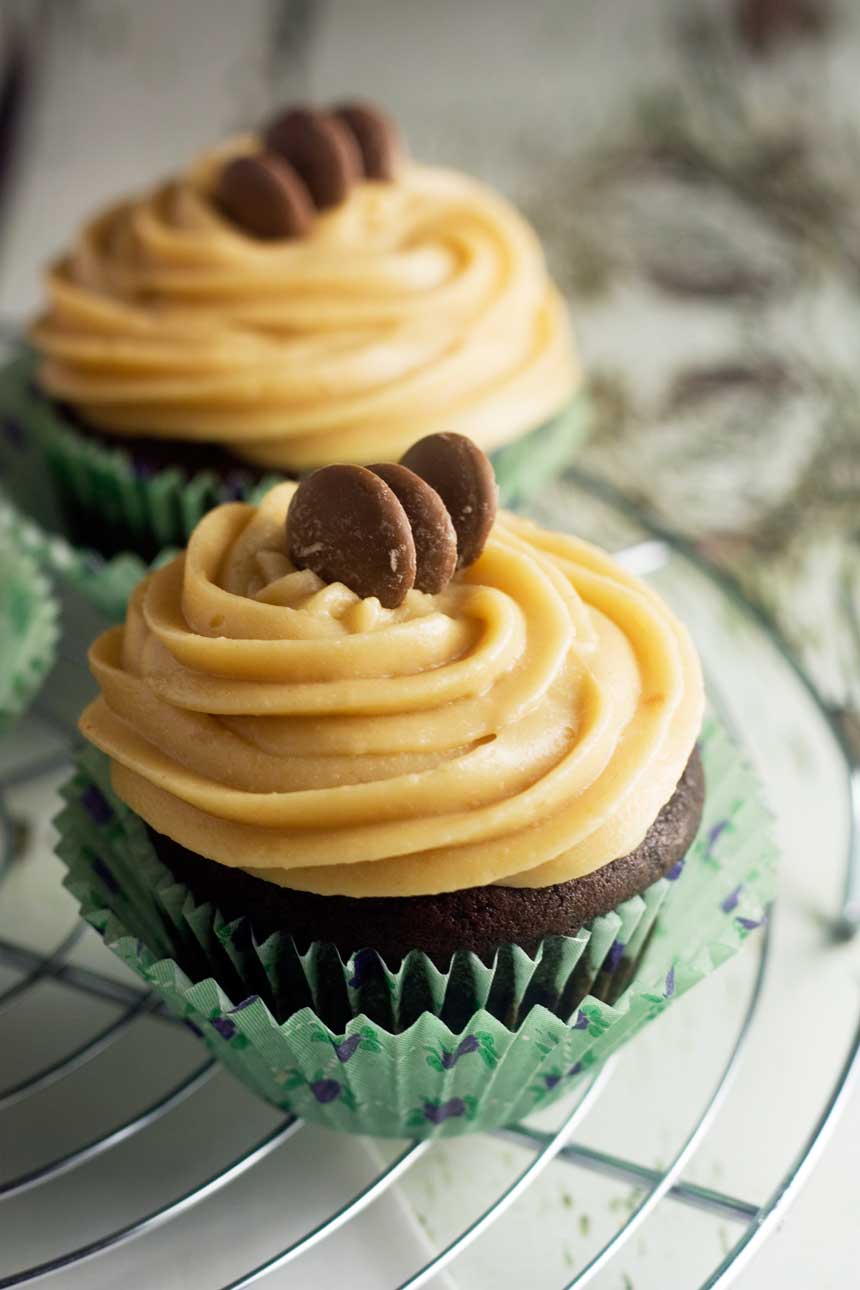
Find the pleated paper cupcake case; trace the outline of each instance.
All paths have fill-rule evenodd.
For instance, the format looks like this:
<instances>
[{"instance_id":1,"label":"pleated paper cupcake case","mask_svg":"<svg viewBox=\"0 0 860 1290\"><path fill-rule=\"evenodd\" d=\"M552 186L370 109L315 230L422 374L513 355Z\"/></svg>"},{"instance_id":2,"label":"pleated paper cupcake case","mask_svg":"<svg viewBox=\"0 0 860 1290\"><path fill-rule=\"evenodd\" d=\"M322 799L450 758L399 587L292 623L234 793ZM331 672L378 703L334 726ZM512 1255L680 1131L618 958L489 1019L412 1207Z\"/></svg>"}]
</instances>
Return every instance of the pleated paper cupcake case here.
<instances>
[{"instance_id":1,"label":"pleated paper cupcake case","mask_svg":"<svg viewBox=\"0 0 860 1290\"><path fill-rule=\"evenodd\" d=\"M21 546L9 517L0 510L0 733L23 713L40 688L54 662L59 634L59 609L48 582L34 561Z\"/></svg>"},{"instance_id":2,"label":"pleated paper cupcake case","mask_svg":"<svg viewBox=\"0 0 860 1290\"><path fill-rule=\"evenodd\" d=\"M28 420L54 474L75 506L85 515L94 516L105 528L117 527L128 532L130 545L145 549L154 545L157 550L184 545L199 520L212 508L226 501L255 499L282 478L275 473L261 481L237 478L226 482L211 471L201 471L188 478L180 469L171 467L150 474L137 471L122 448L108 446L88 437L44 403Z\"/></svg>"},{"instance_id":3,"label":"pleated paper cupcake case","mask_svg":"<svg viewBox=\"0 0 860 1290\"><path fill-rule=\"evenodd\" d=\"M39 567L66 585L74 587L108 618L119 621L124 617L130 592L146 573L172 557L174 550L167 550L149 566L137 556L125 554L107 561L97 553L73 547L66 539L43 528L11 502L0 482L0 522L14 527L20 547Z\"/></svg>"},{"instance_id":4,"label":"pleated paper cupcake case","mask_svg":"<svg viewBox=\"0 0 860 1290\"><path fill-rule=\"evenodd\" d=\"M44 562L112 618L122 618L131 590L150 569L163 562L183 544L203 515L215 505L241 497L254 502L281 477L273 474L258 482L224 481L211 472L201 471L189 479L175 467L149 475L136 471L128 456L119 448L112 448L84 435L33 387L34 356L26 351L0 375L0 473L8 500L38 534L36 542ZM68 539L64 507L95 515L101 527L122 526L144 549L155 544L160 553L151 561L131 550L107 558L87 544Z\"/></svg>"},{"instance_id":5,"label":"pleated paper cupcake case","mask_svg":"<svg viewBox=\"0 0 860 1290\"><path fill-rule=\"evenodd\" d=\"M569 938L547 938L533 957L507 946L489 967L470 954L456 955L447 973L416 952L394 973L370 951L361 951L343 962L331 946L315 945L303 954L284 936L255 945L243 920L228 925L210 905L197 905L156 859L141 822L111 794L104 757L89 750L69 787L58 824L69 887L110 948L200 1034L212 1052L244 1082L268 1100L330 1127L385 1136L425 1136L466 1132L511 1122L552 1101L738 949L765 917L775 877L775 852L757 782L721 728L709 720L701 742L709 791L702 829L686 860L648 891Z\"/></svg>"},{"instance_id":6,"label":"pleated paper cupcake case","mask_svg":"<svg viewBox=\"0 0 860 1290\"><path fill-rule=\"evenodd\" d=\"M106 757L89 749L80 758L79 773L66 792L67 805L59 820L62 856L70 870L69 884L87 908L93 905L92 881L100 887L93 900L117 915L126 927L159 957L175 957L194 979L211 975L230 998L257 993L279 1021L307 1006L334 1031L359 1014L392 1032L407 1029L425 1010L441 1017L450 1028L457 1029L476 1009L485 1008L513 1030L534 1005L568 1016L577 1001L598 987L609 996L613 977L631 947L638 952L656 918L670 885L661 881L571 937L547 937L533 956L516 946L503 946L490 966L471 953L457 954L444 972L420 951L409 954L396 972L388 968L373 950L359 951L344 962L333 946L318 942L302 953L289 936L277 933L258 945L243 918L228 923L211 903L199 904L160 862L141 822L112 794ZM91 870L78 885L82 857Z\"/></svg>"}]
</instances>

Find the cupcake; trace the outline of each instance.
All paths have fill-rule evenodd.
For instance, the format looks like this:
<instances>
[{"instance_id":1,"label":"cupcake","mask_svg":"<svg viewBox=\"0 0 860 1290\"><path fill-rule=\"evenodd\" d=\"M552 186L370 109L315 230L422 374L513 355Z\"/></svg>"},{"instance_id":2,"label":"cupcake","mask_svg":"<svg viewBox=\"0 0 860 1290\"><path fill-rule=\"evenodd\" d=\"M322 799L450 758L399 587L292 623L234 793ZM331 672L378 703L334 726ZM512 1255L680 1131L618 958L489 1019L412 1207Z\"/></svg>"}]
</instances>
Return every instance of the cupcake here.
<instances>
[{"instance_id":1,"label":"cupcake","mask_svg":"<svg viewBox=\"0 0 860 1290\"><path fill-rule=\"evenodd\" d=\"M46 307L29 332L32 350L5 374L6 407L19 435L50 461L61 498L65 530L75 542L109 557L128 550L149 561L165 548L183 544L202 515L216 503L255 496L275 478L295 478L325 464L396 459L419 436L439 432L467 433L496 458L501 486L508 500L535 486L565 459L581 427L578 368L565 304L548 276L536 234L502 197L466 175L409 161L391 119L375 107L352 104L327 111L293 107L252 134L231 138L149 192L119 202L90 220L46 276Z\"/></svg>"},{"instance_id":2,"label":"cupcake","mask_svg":"<svg viewBox=\"0 0 860 1290\"><path fill-rule=\"evenodd\" d=\"M98 637L89 658L101 692L80 720L90 749L69 788L60 827L71 887L110 945L201 1031L220 1057L262 1096L338 1127L385 1134L452 1132L504 1123L559 1092L735 946L762 917L770 867L756 795L718 729L702 733L704 702L700 664L687 632L658 596L594 546L496 510L496 487L488 460L471 440L443 433L422 439L396 465L333 465L272 489L260 503L219 506L198 523L185 553L143 581L131 598L126 623Z\"/></svg>"}]
</instances>

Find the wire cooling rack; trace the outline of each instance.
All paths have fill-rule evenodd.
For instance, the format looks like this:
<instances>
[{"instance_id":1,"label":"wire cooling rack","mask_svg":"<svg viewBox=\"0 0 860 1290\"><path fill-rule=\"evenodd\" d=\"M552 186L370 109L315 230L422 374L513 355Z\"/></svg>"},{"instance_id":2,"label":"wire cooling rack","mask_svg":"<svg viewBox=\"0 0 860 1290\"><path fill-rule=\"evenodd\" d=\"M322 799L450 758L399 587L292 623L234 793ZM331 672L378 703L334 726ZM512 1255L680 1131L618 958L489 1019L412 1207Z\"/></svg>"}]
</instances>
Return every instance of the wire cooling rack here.
<instances>
[{"instance_id":1,"label":"wire cooling rack","mask_svg":"<svg viewBox=\"0 0 860 1290\"><path fill-rule=\"evenodd\" d=\"M778 1223L816 1163L860 1067L860 1028L855 1034L788 1167L774 1173L760 1195L748 1196L693 1180L689 1168L719 1116L736 1095L736 1078L757 1025L780 901L774 916L748 955L748 993L723 1056L708 1072L708 1087L669 1161L656 1168L635 1154L605 1149L587 1142L586 1122L615 1080L617 1063L609 1062L564 1110L561 1120L550 1129L522 1123L493 1136L516 1149L518 1163L463 1227L446 1232L424 1264L390 1280L404 1290L433 1282L484 1237L513 1209L509 1222L517 1222L518 1205L551 1164L573 1177L586 1172L635 1189L635 1201L607 1235L590 1245L565 1284L566 1290L595 1282L612 1261L636 1256L634 1238L666 1206L693 1210L722 1226L724 1254L696 1283L703 1289L728 1285ZM90 1285L90 1281L67 1280L77 1268L123 1249L124 1285L162 1285L149 1266L148 1239L234 1191L275 1157L285 1159L286 1178L299 1135L321 1133L280 1112L261 1135L231 1134L238 1144L230 1159L177 1193L172 1170L157 1180L168 1200L148 1205L83 1241L68 1240L61 1250L23 1263L3 1234L4 1211L17 1216L6 1230L8 1238L24 1210L37 1218L49 1189L73 1177L80 1180L75 1193L82 1207L104 1202L120 1173L112 1162L168 1123L182 1125L220 1074L211 1060L199 1061L199 1053L165 1089L158 1081L135 1091L136 1104L120 1118L85 1131L76 1143L0 1178L0 1290L57 1276L63 1285ZM42 1097L57 1098L84 1079L89 1103L98 1103L111 1076L103 1073L116 1047L143 1026L157 1027L159 1052L188 1051L187 1031L153 997L120 975L89 929L73 919L46 949L26 909L0 944L0 1032L13 1015L19 1019L13 1031L26 1040L29 1002L48 986L58 1017L81 1005L96 1005L103 1020L80 1041L73 1030L62 1051L0 1088L0 1126L32 1125ZM0 824L5 862L0 874L0 908L22 865L36 862L15 856L27 847L23 831L45 808L41 787L66 766L74 742L73 719L83 675L83 640L92 628L68 621L58 673L33 717L46 738L13 760L0 781ZM409 1178L410 1171L442 1146L427 1142L409 1144L368 1174L350 1195L316 1217L297 1235L260 1259L241 1247L241 1272L216 1282L224 1290L254 1285L327 1285L317 1272L313 1281L282 1279L277 1274L288 1267L297 1277L302 1258L327 1243ZM850 890L856 864L858 792L849 761L841 757L839 792L845 815L833 863ZM684 555L652 537L625 549L629 565L659 578L668 565L685 568L688 580L705 577ZM834 718L770 637L765 647L816 710L816 719L841 756ZM709 677L710 700L737 730L738 715ZM735 604L748 632L760 631L747 609ZM338 1142L324 1133L317 1141L337 1159ZM496 1267L492 1283L518 1285ZM78 952L90 940L89 957L82 963ZM190 1278L188 1286L217 1284ZM248 1111L247 1122L255 1126L260 1118ZM15 1160L26 1159L19 1142Z\"/></svg>"}]
</instances>

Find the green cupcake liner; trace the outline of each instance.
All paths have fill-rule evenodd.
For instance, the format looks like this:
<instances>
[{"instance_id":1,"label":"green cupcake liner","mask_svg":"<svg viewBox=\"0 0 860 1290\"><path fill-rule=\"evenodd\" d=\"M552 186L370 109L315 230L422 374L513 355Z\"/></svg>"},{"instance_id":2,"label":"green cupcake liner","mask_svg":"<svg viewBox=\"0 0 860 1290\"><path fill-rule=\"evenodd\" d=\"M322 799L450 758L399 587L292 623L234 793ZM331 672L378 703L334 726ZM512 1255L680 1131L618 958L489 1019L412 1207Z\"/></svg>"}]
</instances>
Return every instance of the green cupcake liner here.
<instances>
[{"instance_id":1,"label":"green cupcake liner","mask_svg":"<svg viewBox=\"0 0 860 1290\"><path fill-rule=\"evenodd\" d=\"M135 471L128 455L120 448L109 448L83 433L34 387L35 355L26 349L0 373L0 474L9 502L34 525L43 538L41 548L50 566L112 619L122 619L131 591L146 573L184 544L196 524L208 510L224 501L240 498L255 501L281 477L274 473L256 484L227 483L208 471L190 477L174 467L147 476ZM587 431L586 396L578 395L562 415L492 455L504 505L521 506L566 465ZM119 527L130 534L130 550L110 558L65 538L64 498L78 513L93 513L104 527ZM155 562L141 557L137 550L151 550L154 545L163 548Z\"/></svg>"},{"instance_id":2,"label":"green cupcake liner","mask_svg":"<svg viewBox=\"0 0 860 1290\"><path fill-rule=\"evenodd\" d=\"M518 1120L555 1100L678 997L737 950L763 920L774 889L776 853L758 783L721 727L709 717L701 741L708 791L702 827L688 856L652 888L570 937L548 937L531 957L515 946L503 947L489 967L471 954L457 954L445 973L416 951L393 973L368 949L341 960L333 947L316 943L304 955L283 935L255 945L244 919L228 924L210 904L199 905L157 860L142 822L112 794L104 756L88 749L65 793L66 804L57 821L67 886L79 900L83 915L124 962L200 1035L212 1053L246 1085L271 1103L334 1129L390 1137L433 1137L489 1129Z\"/></svg>"},{"instance_id":3,"label":"green cupcake liner","mask_svg":"<svg viewBox=\"0 0 860 1290\"><path fill-rule=\"evenodd\" d=\"M8 728L34 698L54 662L59 634L59 608L47 581L30 555L22 547L9 517L0 514L0 733Z\"/></svg>"},{"instance_id":4,"label":"green cupcake liner","mask_svg":"<svg viewBox=\"0 0 860 1290\"><path fill-rule=\"evenodd\" d=\"M170 558L176 552L168 550L149 566L137 556L123 554L108 561L96 553L74 547L69 541L44 527L29 517L28 513L14 505L4 490L6 479L0 473L0 525L14 530L20 548L39 567L85 596L100 612L113 621L123 621L130 593L147 572Z\"/></svg>"},{"instance_id":5,"label":"green cupcake liner","mask_svg":"<svg viewBox=\"0 0 860 1290\"><path fill-rule=\"evenodd\" d=\"M37 556L111 618L122 619L130 593L147 572L170 557L186 540L203 515L215 505L240 498L255 501L280 478L274 474L244 487L241 481L226 482L210 472L200 472L189 478L175 467L147 475L137 472L123 449L106 447L83 433L34 387L35 355L26 349L0 373L0 475L7 504L30 523L29 544ZM131 549L109 558L84 544L77 544L68 538L65 511L70 505L77 513L92 513L105 528L119 527L130 534ZM141 549L162 548L154 560L146 560L134 549L136 540Z\"/></svg>"},{"instance_id":6,"label":"green cupcake liner","mask_svg":"<svg viewBox=\"0 0 860 1290\"><path fill-rule=\"evenodd\" d=\"M589 436L591 405L585 389L580 389L561 413L538 428L490 454L499 488L501 505L514 510L524 507L558 476L571 465L575 454Z\"/></svg>"}]
</instances>

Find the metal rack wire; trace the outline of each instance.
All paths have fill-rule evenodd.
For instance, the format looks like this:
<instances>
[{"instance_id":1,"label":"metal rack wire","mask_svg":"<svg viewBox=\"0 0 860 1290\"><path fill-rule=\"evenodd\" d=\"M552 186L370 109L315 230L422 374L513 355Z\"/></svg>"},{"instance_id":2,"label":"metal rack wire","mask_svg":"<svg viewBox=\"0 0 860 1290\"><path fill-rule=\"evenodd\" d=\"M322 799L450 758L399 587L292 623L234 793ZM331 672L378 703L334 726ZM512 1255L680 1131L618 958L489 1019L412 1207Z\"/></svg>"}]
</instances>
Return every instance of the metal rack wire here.
<instances>
[{"instance_id":1,"label":"metal rack wire","mask_svg":"<svg viewBox=\"0 0 860 1290\"><path fill-rule=\"evenodd\" d=\"M498 1136L530 1150L529 1162L483 1211L431 1259L399 1285L399 1290L424 1286L496 1223L553 1160L640 1187L644 1196L610 1238L566 1284L565 1290L588 1285L663 1202L692 1207L733 1224L736 1234L727 1253L702 1284L701 1290L727 1286L774 1228L813 1168L860 1072L860 1026L855 1033L830 1092L794 1161L765 1198L755 1200L685 1181L685 1171L729 1094L742 1055L756 1021L772 942L772 920L759 941L757 966L747 1004L729 1053L681 1147L665 1167L657 1170L628 1157L605 1152L576 1141L575 1132L612 1080L614 1067L611 1061L591 1080L554 1134L521 1124L499 1131ZM167 1045L180 1026L153 994L71 961L70 954L89 932L79 923L69 928L48 954L11 939L0 939L0 964L17 977L0 995L0 1014L46 981L70 993L100 1001L114 1009L110 1020L89 1037L34 1073L0 1090L0 1114L11 1114L26 1100L91 1065L144 1017L163 1023ZM295 1138L303 1129L301 1120L287 1114L269 1131L197 1185L117 1228L48 1260L12 1272L0 1268L0 1290L30 1284L137 1241L172 1222L231 1185ZM55 1158L0 1184L0 1219L3 1202L28 1194L37 1203L40 1188L97 1160L150 1129L201 1092L216 1072L216 1063L206 1059L168 1089L114 1126ZM372 1205L435 1145L413 1142L352 1197L293 1242L221 1289L234 1290L260 1283L322 1243ZM64 760L71 749L70 736L65 750L49 759L18 768L0 783L0 794ZM6 814L1 814L2 838L7 852L14 841L14 829ZM855 793L848 847L856 837L858 801ZM4 876L13 866L0 867L0 895ZM649 558L643 544L637 555Z\"/></svg>"}]
</instances>

